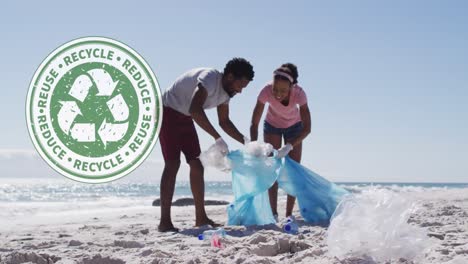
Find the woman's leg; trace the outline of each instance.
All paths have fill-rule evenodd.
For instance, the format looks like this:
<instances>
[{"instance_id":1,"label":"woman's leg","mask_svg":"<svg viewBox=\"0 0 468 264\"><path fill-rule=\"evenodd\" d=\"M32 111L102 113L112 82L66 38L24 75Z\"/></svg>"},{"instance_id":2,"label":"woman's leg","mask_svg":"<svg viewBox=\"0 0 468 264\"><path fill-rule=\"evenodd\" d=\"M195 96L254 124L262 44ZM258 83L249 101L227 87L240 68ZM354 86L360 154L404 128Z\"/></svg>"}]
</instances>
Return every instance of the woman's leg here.
<instances>
[{"instance_id":1,"label":"woman's leg","mask_svg":"<svg viewBox=\"0 0 468 264\"><path fill-rule=\"evenodd\" d=\"M295 161L299 163L300 163L302 154L302 143L301 143L294 147L294 149L289 153L289 157ZM286 217L291 216L295 203L296 198L293 196L288 195L287 198L286 213Z\"/></svg>"},{"instance_id":2,"label":"woman's leg","mask_svg":"<svg viewBox=\"0 0 468 264\"><path fill-rule=\"evenodd\" d=\"M274 215L277 215L277 200L278 184L276 181L273 186L269 188L268 194L269 192L269 198L272 211ZM281 146L282 139L281 135L274 134L264 133L264 141L272 145L274 149L279 149Z\"/></svg>"}]
</instances>

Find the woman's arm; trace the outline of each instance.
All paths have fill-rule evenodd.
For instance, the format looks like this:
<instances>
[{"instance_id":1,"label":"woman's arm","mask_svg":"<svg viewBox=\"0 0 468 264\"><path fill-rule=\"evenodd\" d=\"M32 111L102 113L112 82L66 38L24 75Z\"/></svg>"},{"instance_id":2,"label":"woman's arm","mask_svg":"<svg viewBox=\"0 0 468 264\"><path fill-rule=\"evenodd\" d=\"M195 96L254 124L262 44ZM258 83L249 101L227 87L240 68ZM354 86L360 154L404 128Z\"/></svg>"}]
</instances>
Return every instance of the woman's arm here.
<instances>
[{"instance_id":1,"label":"woman's arm","mask_svg":"<svg viewBox=\"0 0 468 264\"><path fill-rule=\"evenodd\" d=\"M293 147L299 144L310 134L311 130L311 118L309 109L307 104L303 104L305 105L300 106L300 111L301 119L303 123L303 129L299 136L290 142L289 142Z\"/></svg>"}]
</instances>

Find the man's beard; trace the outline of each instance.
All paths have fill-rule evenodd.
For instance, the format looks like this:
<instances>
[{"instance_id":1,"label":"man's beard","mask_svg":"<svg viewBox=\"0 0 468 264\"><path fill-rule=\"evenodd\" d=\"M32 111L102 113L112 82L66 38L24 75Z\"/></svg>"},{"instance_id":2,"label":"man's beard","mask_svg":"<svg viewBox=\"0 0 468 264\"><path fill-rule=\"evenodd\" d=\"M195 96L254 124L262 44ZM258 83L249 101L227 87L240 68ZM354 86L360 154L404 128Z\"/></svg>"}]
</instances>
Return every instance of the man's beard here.
<instances>
[{"instance_id":1,"label":"man's beard","mask_svg":"<svg viewBox=\"0 0 468 264\"><path fill-rule=\"evenodd\" d=\"M232 90L233 91L228 91L228 94L230 98L234 97L237 93L236 91Z\"/></svg>"}]
</instances>

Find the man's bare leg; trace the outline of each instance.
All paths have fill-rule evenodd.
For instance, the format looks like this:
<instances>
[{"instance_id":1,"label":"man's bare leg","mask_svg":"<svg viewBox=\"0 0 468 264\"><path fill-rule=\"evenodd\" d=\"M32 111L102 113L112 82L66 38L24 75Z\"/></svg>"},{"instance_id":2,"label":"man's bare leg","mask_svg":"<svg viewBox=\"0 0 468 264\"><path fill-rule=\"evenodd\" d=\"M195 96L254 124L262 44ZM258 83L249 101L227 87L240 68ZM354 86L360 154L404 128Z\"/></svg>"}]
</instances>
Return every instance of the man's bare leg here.
<instances>
[{"instance_id":1,"label":"man's bare leg","mask_svg":"<svg viewBox=\"0 0 468 264\"><path fill-rule=\"evenodd\" d=\"M219 225L210 220L206 214L204 202L204 196L205 192L204 185L204 169L199 159L195 159L190 161L189 160L190 172L190 181L191 189L194 199L196 217L196 221L195 225L198 226L206 225L219 226Z\"/></svg>"},{"instance_id":2,"label":"man's bare leg","mask_svg":"<svg viewBox=\"0 0 468 264\"><path fill-rule=\"evenodd\" d=\"M174 227L171 220L171 208L172 200L175 188L176 177L180 166L180 159L175 161L165 161L165 166L162 174L160 187L161 213L160 223L157 229L161 232L172 231L178 231Z\"/></svg>"}]
</instances>

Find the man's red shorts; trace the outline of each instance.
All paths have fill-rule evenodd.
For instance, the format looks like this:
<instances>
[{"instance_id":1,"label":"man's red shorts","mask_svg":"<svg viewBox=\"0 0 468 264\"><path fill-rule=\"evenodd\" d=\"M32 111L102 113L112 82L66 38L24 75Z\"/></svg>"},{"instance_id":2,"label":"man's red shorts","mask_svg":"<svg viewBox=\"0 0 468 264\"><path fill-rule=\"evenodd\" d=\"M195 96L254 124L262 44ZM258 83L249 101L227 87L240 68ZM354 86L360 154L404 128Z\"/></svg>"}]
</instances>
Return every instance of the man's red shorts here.
<instances>
[{"instance_id":1,"label":"man's red shorts","mask_svg":"<svg viewBox=\"0 0 468 264\"><path fill-rule=\"evenodd\" d=\"M199 157L201 152L198 136L192 118L181 113L169 107L164 106L163 111L163 120L159 138L163 155L165 161L170 160L180 160L180 153L183 152L185 156L187 163Z\"/></svg>"}]
</instances>

